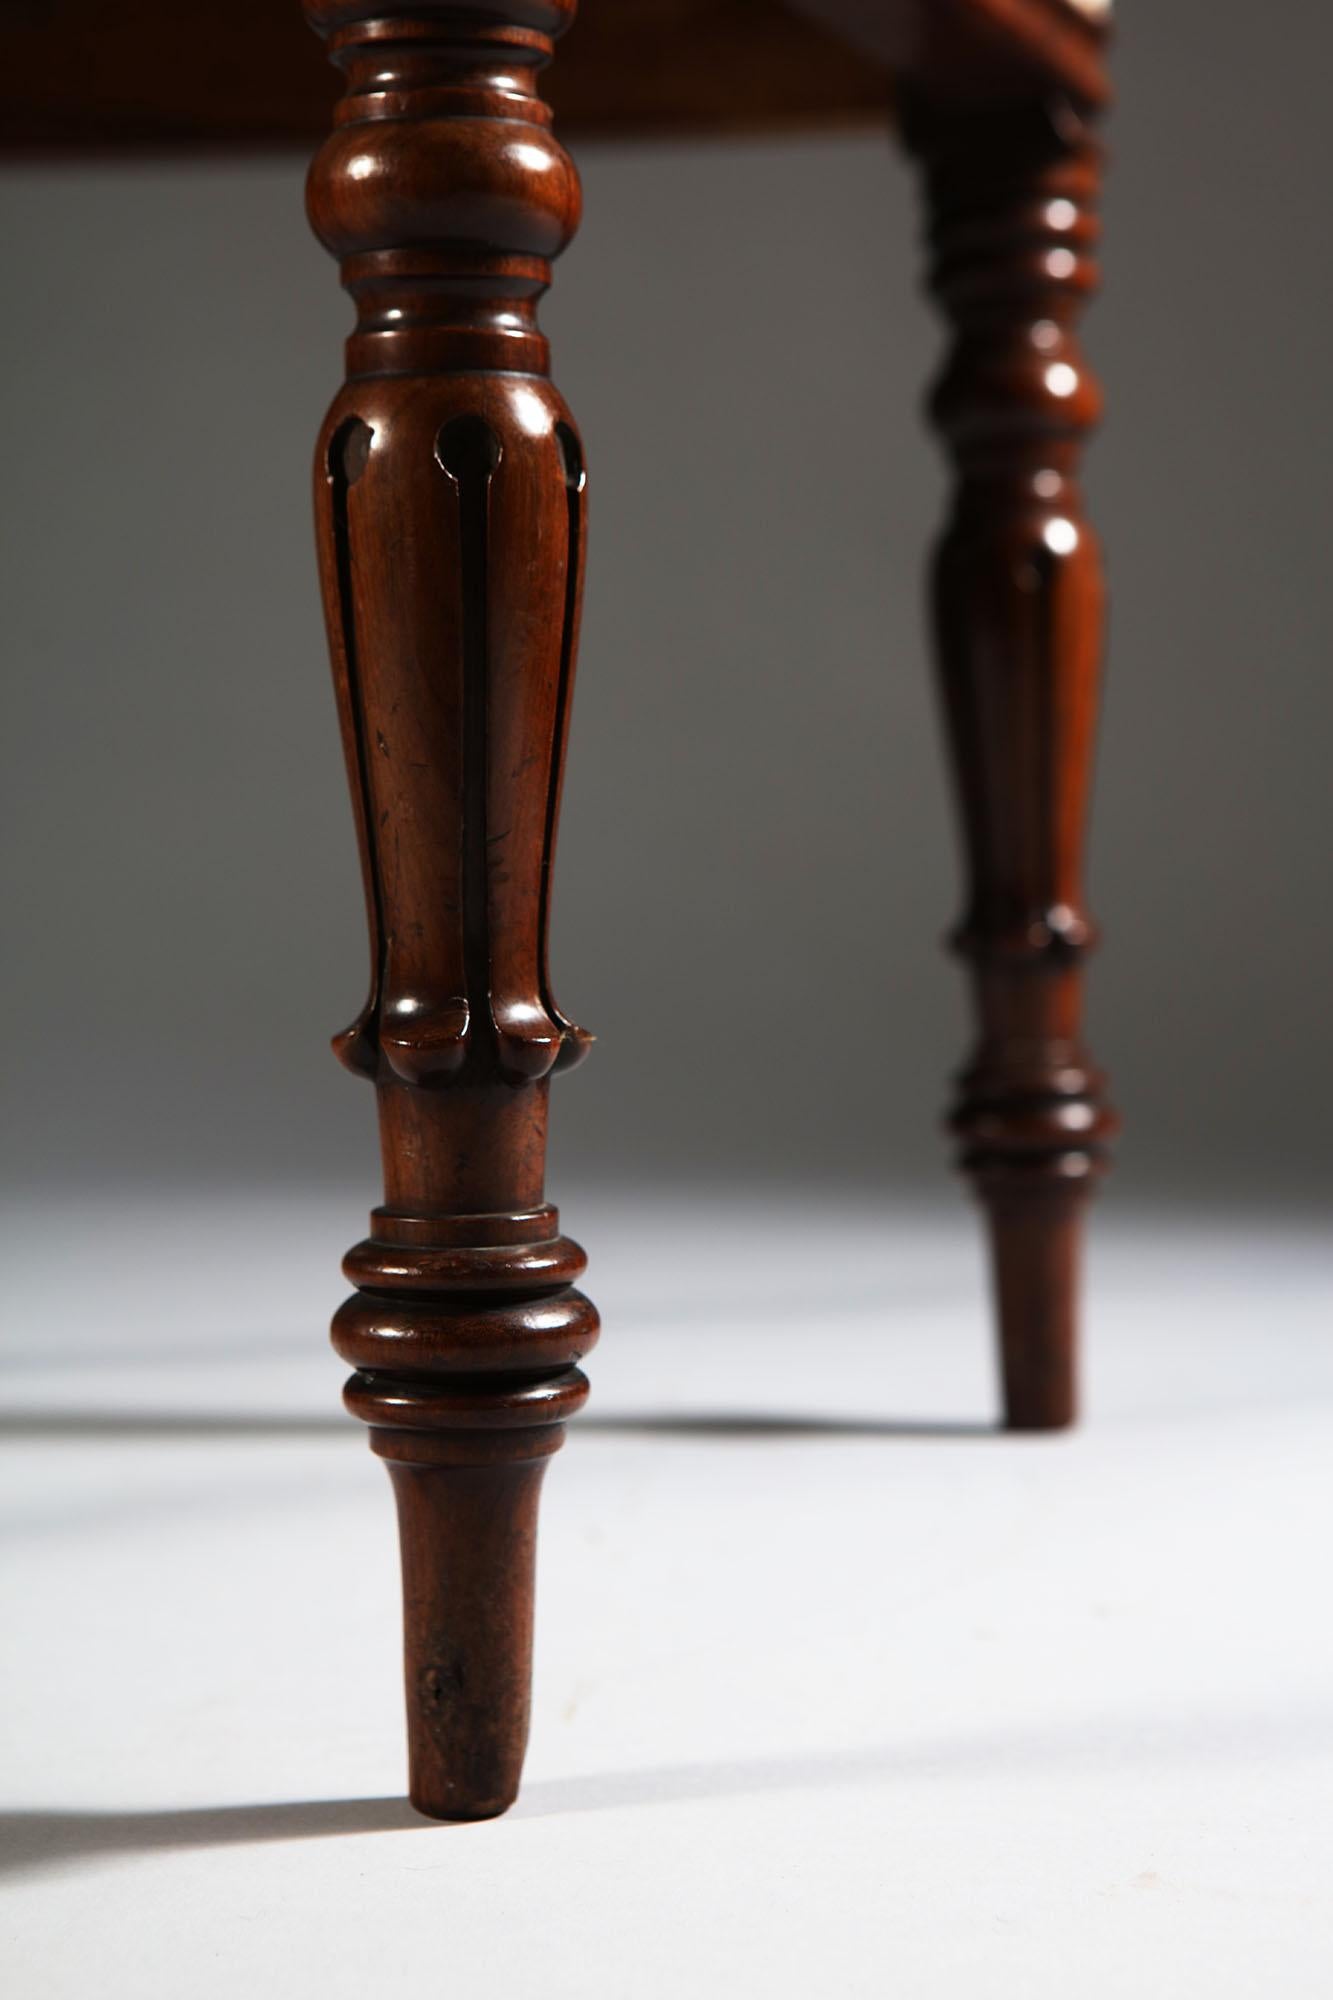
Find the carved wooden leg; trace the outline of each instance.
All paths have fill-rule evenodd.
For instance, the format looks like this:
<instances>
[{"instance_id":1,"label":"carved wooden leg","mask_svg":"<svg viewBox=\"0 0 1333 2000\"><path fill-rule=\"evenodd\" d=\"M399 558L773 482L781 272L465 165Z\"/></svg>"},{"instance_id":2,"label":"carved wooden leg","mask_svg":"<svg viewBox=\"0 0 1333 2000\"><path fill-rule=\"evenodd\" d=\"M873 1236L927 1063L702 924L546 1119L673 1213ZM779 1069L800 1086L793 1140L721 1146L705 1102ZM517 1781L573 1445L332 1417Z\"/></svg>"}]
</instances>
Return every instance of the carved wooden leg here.
<instances>
[{"instance_id":1,"label":"carved wooden leg","mask_svg":"<svg viewBox=\"0 0 1333 2000\"><path fill-rule=\"evenodd\" d=\"M306 12L348 80L333 132L311 168L308 212L358 306L347 374L317 447L316 501L322 580L347 763L360 837L371 940L371 997L335 1048L348 1068L376 1082L386 1199L344 1267L356 1290L334 1320L334 1346L355 1369L345 1397L391 1471L401 1524L412 1801L428 1815L469 1820L502 1812L517 1791L528 1725L536 1509L543 1467L588 1391L577 1363L597 1338L596 1310L573 1286L586 1261L543 1197L548 1078L585 1054L588 1038L557 1011L547 971L546 934L561 774L575 660L583 549L584 477L579 438L550 380L535 306L579 217L578 178L554 138L535 81L576 0L306 0Z\"/></svg>"},{"instance_id":2,"label":"carved wooden leg","mask_svg":"<svg viewBox=\"0 0 1333 2000\"><path fill-rule=\"evenodd\" d=\"M940 677L967 852L971 891L955 946L972 966L980 1034L951 1119L988 1217L996 1282L1007 1424L1018 1430L1069 1424L1076 1412L1076 1314L1082 1213L1115 1122L1080 1036L1083 959L1094 937L1081 892L1082 852L1096 717L1103 608L1101 564L1076 485L1083 438L1098 416L1099 397L1078 348L1073 325L1094 281L1100 156L1084 114L1068 101L991 110L913 106L907 132L927 171L934 292L955 330L954 346L932 400L932 414L957 468L952 514L936 555L934 595Z\"/></svg>"}]
</instances>

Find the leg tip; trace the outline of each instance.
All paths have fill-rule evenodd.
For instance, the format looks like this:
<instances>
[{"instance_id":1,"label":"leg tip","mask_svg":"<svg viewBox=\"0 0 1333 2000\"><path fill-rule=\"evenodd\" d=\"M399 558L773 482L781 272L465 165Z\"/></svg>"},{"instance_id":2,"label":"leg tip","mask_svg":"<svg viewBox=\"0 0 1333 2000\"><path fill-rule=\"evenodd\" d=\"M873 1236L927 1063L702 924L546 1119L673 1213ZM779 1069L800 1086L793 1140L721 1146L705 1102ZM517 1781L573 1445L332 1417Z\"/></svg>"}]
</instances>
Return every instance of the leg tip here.
<instances>
[{"instance_id":1,"label":"leg tip","mask_svg":"<svg viewBox=\"0 0 1333 2000\"><path fill-rule=\"evenodd\" d=\"M1019 1197L991 1198L987 1203L999 1328L1004 1429L1015 1434L1065 1431L1077 1423L1079 1366L1077 1331L1080 1250L1084 1194L1037 1187Z\"/></svg>"},{"instance_id":2,"label":"leg tip","mask_svg":"<svg viewBox=\"0 0 1333 2000\"><path fill-rule=\"evenodd\" d=\"M1067 1431L1077 1427L1078 1417L1074 1411L1025 1411L1006 1411L1003 1427L1006 1433L1021 1435L1047 1434Z\"/></svg>"},{"instance_id":3,"label":"leg tip","mask_svg":"<svg viewBox=\"0 0 1333 2000\"><path fill-rule=\"evenodd\" d=\"M1029 1342L1017 1351L1012 1337L1004 1341L1004 1430L1013 1433L1050 1433L1075 1428L1079 1416L1075 1378L1074 1357L1069 1339L1048 1342L1035 1350Z\"/></svg>"},{"instance_id":4,"label":"leg tip","mask_svg":"<svg viewBox=\"0 0 1333 2000\"><path fill-rule=\"evenodd\" d=\"M412 1743L409 1747L408 1794L413 1808L425 1818L441 1822L467 1823L499 1818L514 1804L520 1789L526 1730L526 1712L516 1746L505 1745L501 1754L484 1740L485 1726L481 1718L465 1723L449 1745Z\"/></svg>"},{"instance_id":5,"label":"leg tip","mask_svg":"<svg viewBox=\"0 0 1333 2000\"><path fill-rule=\"evenodd\" d=\"M492 1797L464 1798L453 1796L443 1798L433 1793L419 1792L413 1789L408 1792L413 1809L425 1818L438 1823L464 1824L482 1822L500 1817L513 1805L517 1796L516 1791Z\"/></svg>"}]
</instances>

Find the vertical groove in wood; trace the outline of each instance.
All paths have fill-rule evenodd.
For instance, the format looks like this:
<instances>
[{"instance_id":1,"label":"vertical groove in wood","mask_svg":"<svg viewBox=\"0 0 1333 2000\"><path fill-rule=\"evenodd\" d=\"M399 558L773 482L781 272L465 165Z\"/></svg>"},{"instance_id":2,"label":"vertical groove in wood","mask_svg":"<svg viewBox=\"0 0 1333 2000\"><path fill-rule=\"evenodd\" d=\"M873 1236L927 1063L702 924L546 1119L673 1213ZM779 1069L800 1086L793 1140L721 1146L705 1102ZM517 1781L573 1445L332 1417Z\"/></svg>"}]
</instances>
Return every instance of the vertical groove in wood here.
<instances>
[{"instance_id":1,"label":"vertical groove in wood","mask_svg":"<svg viewBox=\"0 0 1333 2000\"><path fill-rule=\"evenodd\" d=\"M1008 1424L1019 1429L1059 1428L1076 1416L1078 1245L1086 1197L1104 1167L1115 1120L1081 1034L1083 965L1095 933L1083 899L1082 860L1097 709L1104 605L1100 557L1077 484L1084 439L1099 415L1100 397L1077 342L1076 321L1095 282L1101 154L1085 111L1067 100L960 111L919 99L910 106L906 136L925 166L933 291L952 328L953 344L930 407L956 471L951 513L935 557L933 593L940 682L966 850L969 896L953 945L971 967L979 1034L951 1115L963 1162L988 1212Z\"/></svg>"},{"instance_id":2,"label":"vertical groove in wood","mask_svg":"<svg viewBox=\"0 0 1333 2000\"><path fill-rule=\"evenodd\" d=\"M316 460L316 506L326 615L372 928L372 990L358 1021L334 1045L345 1064L377 1084L386 1199L344 1267L356 1289L334 1319L334 1346L355 1370L345 1396L393 1473L402 1542L411 1797L429 1815L476 1819L504 1810L518 1786L528 1722L536 1511L542 1466L588 1393L578 1363L597 1337L597 1312L574 1286L586 1261L543 1196L548 1076L582 1057L590 1039L555 1009L546 972L550 882L581 592L583 460L569 413L552 385L535 308L579 215L578 177L553 135L536 83L575 0L426 0L371 8L365 0L307 0L306 12L347 81L331 135L310 169L309 214L357 306L344 386L327 417Z\"/></svg>"}]
</instances>

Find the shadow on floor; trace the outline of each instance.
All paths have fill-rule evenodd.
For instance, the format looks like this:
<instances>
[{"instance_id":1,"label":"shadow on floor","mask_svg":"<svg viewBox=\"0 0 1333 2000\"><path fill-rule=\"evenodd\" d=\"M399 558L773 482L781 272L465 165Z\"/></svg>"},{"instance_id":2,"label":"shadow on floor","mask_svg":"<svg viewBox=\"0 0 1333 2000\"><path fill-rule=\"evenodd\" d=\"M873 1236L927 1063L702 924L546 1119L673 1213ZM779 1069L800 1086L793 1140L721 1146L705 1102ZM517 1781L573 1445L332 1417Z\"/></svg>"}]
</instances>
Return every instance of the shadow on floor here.
<instances>
[{"instance_id":1,"label":"shadow on floor","mask_svg":"<svg viewBox=\"0 0 1333 2000\"><path fill-rule=\"evenodd\" d=\"M53 1870L83 1862L171 1851L421 1828L425 1823L405 1798L364 1799L178 1810L113 1812L25 1811L0 1813L0 1877Z\"/></svg>"},{"instance_id":2,"label":"shadow on floor","mask_svg":"<svg viewBox=\"0 0 1333 2000\"><path fill-rule=\"evenodd\" d=\"M575 1429L610 1434L642 1434L729 1439L843 1437L966 1440L1002 1435L998 1425L981 1421L967 1421L781 1416L714 1413L684 1413L659 1416L592 1416L575 1419Z\"/></svg>"},{"instance_id":3,"label":"shadow on floor","mask_svg":"<svg viewBox=\"0 0 1333 2000\"><path fill-rule=\"evenodd\" d=\"M194 1437L316 1437L358 1433L360 1426L348 1415L278 1416L176 1412L37 1411L0 1415L0 1439L22 1440L101 1439L149 1440ZM612 1435L653 1435L723 1439L852 1437L914 1439L969 1440L1002 1436L999 1425L978 1420L956 1422L931 1420L818 1417L699 1412L664 1415L590 1415L576 1419L576 1432Z\"/></svg>"},{"instance_id":4,"label":"shadow on floor","mask_svg":"<svg viewBox=\"0 0 1333 2000\"><path fill-rule=\"evenodd\" d=\"M1194 1767L1234 1768L1239 1757L1248 1767L1256 1757L1306 1764L1312 1741L1327 1740L1329 1716L1321 1703L1304 1710L1299 1702L1274 1711L1213 1715L1164 1710L1149 1717L1105 1714L989 1735L649 1768L531 1781L506 1820L489 1825L602 1811L873 1784L1048 1777L1093 1779L1097 1783L1130 1767L1150 1773L1155 1784L1172 1771ZM412 1831L466 1837L470 1829L427 1821L403 1798L378 1798L156 1811L96 1812L31 1810L0 1813L0 1876L43 1873L91 1862L222 1846Z\"/></svg>"},{"instance_id":5,"label":"shadow on floor","mask_svg":"<svg viewBox=\"0 0 1333 2000\"><path fill-rule=\"evenodd\" d=\"M60 1871L84 1863L223 1846L408 1831L464 1835L468 1827L424 1819L403 1797L159 1811L95 1812L34 1810L0 1813L0 1878ZM876 1749L654 1768L530 1782L506 1818L510 1821L568 1817L573 1814L880 1781L893 1774L906 1775L924 1762L921 1755Z\"/></svg>"}]
</instances>

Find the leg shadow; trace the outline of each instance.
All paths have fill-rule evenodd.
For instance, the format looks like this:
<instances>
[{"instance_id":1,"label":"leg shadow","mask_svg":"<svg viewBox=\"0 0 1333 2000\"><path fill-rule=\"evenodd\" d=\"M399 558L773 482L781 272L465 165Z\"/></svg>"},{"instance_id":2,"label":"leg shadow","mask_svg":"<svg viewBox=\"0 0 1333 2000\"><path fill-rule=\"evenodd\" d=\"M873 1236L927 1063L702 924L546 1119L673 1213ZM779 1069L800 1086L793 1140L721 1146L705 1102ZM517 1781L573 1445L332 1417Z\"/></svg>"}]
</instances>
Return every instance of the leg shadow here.
<instances>
[{"instance_id":1,"label":"leg shadow","mask_svg":"<svg viewBox=\"0 0 1333 2000\"><path fill-rule=\"evenodd\" d=\"M968 1737L695 1763L528 1782L509 1816L484 1824L500 1828L509 1820L560 1818L575 1814L897 1782L992 1779L996 1783L1057 1774L1099 1784L1129 1768L1150 1774L1153 1780L1200 1766L1251 1769L1256 1757L1305 1767L1312 1742L1327 1740L1329 1719L1323 1703L1287 1704L1280 1709L1217 1716L1155 1709L1152 1714L1104 1714ZM160 1811L118 1812L34 1811L0 1814L0 1874L44 1873L90 1861L173 1850L387 1832L465 1831L419 1816L404 1797Z\"/></svg>"},{"instance_id":2,"label":"leg shadow","mask_svg":"<svg viewBox=\"0 0 1333 2000\"><path fill-rule=\"evenodd\" d=\"M980 1420L968 1421L781 1416L697 1412L666 1415L588 1415L577 1418L570 1431L576 1436L583 1432L674 1436L724 1440L850 1438L870 1438L916 1440L973 1440L1003 1435L997 1423Z\"/></svg>"},{"instance_id":3,"label":"leg shadow","mask_svg":"<svg viewBox=\"0 0 1333 2000\"><path fill-rule=\"evenodd\" d=\"M70 1439L145 1440L196 1437L237 1438L293 1438L359 1434L359 1427L349 1415L273 1416L196 1412L45 1411L0 1413L0 1439L37 1441ZM595 1414L579 1417L571 1428L575 1435L585 1433L692 1437L719 1440L856 1437L911 1440L973 1440L1004 1435L998 1423L982 1421L834 1418L699 1412L663 1415Z\"/></svg>"},{"instance_id":4,"label":"leg shadow","mask_svg":"<svg viewBox=\"0 0 1333 2000\"><path fill-rule=\"evenodd\" d=\"M423 1828L427 1824L404 1797L156 1811L98 1812L74 1811L19 1811L0 1813L0 1876L50 1871L85 1861L173 1850L308 1839Z\"/></svg>"}]
</instances>

